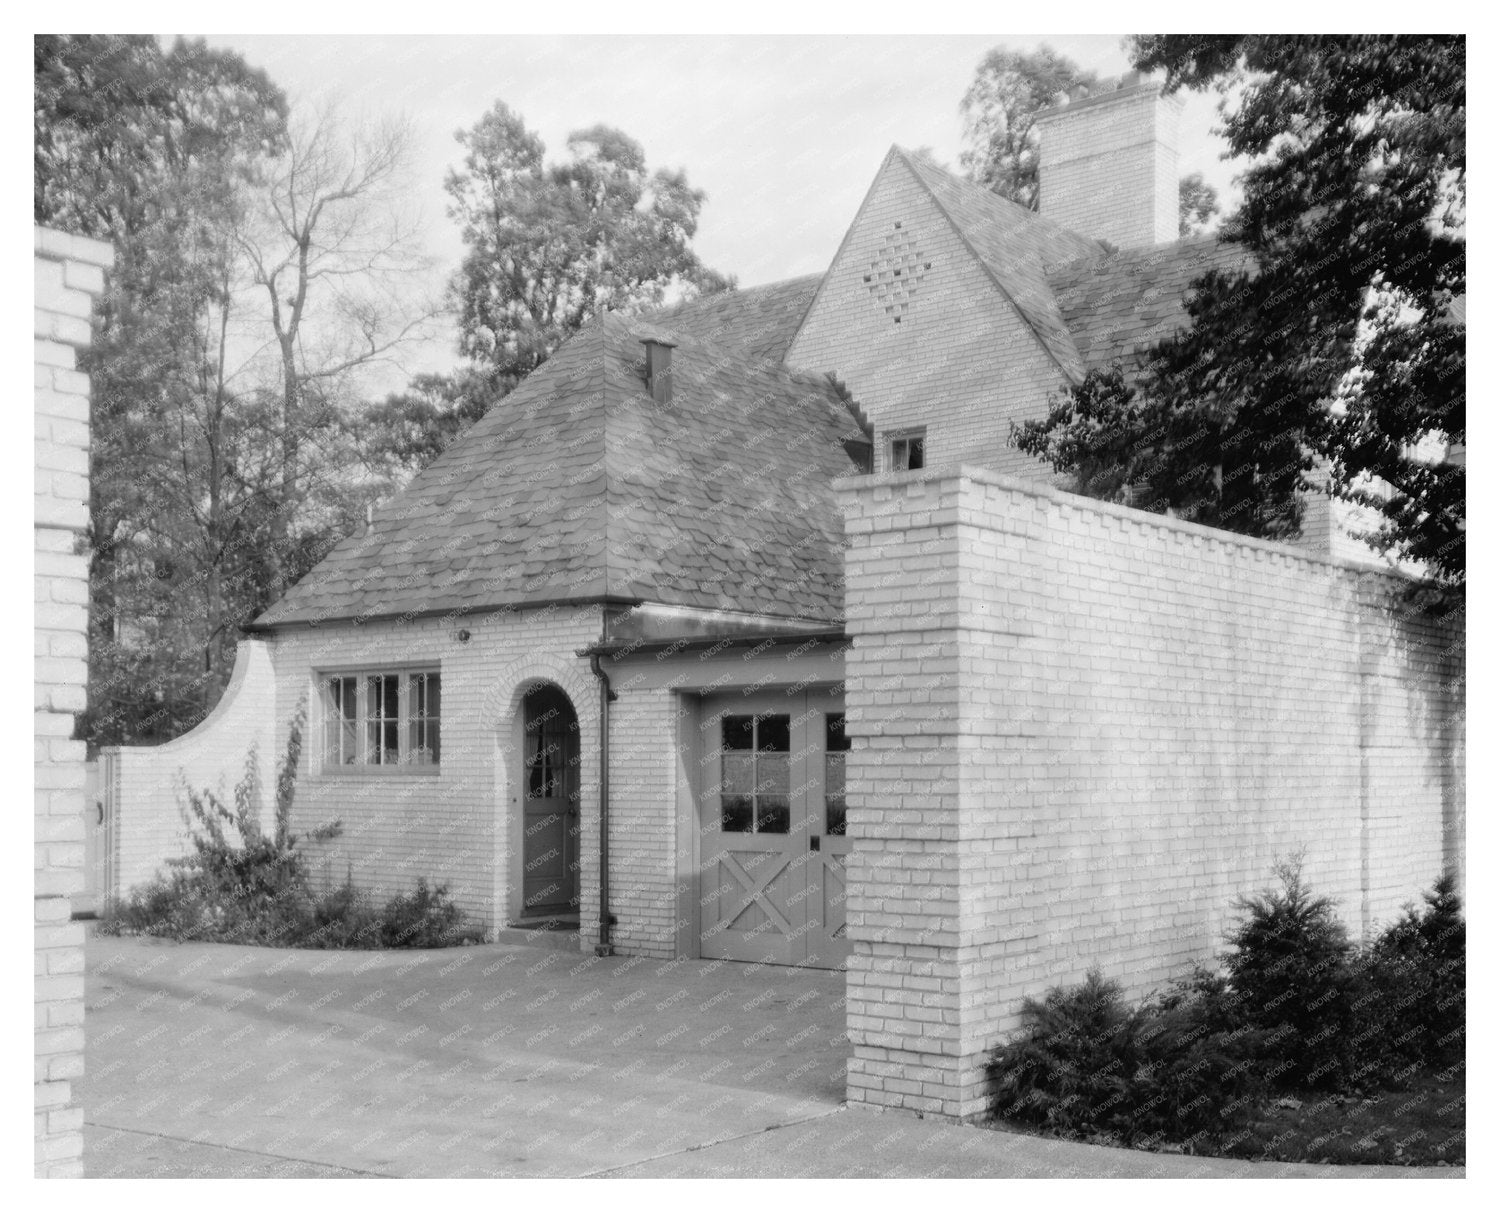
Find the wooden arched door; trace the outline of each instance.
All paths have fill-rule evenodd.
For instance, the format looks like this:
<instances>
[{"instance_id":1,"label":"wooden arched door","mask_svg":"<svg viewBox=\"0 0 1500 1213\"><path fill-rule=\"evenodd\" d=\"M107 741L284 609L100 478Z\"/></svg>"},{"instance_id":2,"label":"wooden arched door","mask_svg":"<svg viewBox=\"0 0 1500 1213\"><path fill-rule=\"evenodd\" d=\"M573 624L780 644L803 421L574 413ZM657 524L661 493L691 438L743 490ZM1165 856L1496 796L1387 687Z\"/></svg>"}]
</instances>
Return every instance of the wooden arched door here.
<instances>
[{"instance_id":1,"label":"wooden arched door","mask_svg":"<svg viewBox=\"0 0 1500 1213\"><path fill-rule=\"evenodd\" d=\"M570 701L560 688L547 683L528 692L523 699L522 820L522 917L578 914L579 907L580 753L578 718Z\"/></svg>"}]
</instances>

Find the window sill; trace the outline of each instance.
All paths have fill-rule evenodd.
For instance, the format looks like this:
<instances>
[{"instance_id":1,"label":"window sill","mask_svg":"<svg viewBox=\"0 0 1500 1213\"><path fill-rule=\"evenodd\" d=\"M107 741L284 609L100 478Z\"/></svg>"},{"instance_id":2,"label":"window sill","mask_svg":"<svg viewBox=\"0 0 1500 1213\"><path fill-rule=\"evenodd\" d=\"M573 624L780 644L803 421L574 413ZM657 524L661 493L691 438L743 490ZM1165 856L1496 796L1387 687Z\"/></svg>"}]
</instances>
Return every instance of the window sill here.
<instances>
[{"instance_id":1,"label":"window sill","mask_svg":"<svg viewBox=\"0 0 1500 1213\"><path fill-rule=\"evenodd\" d=\"M315 773L314 778L319 782L333 782L341 780L349 780L361 782L393 780L424 779L434 779L442 776L441 766L424 767L378 766L325 767Z\"/></svg>"}]
</instances>

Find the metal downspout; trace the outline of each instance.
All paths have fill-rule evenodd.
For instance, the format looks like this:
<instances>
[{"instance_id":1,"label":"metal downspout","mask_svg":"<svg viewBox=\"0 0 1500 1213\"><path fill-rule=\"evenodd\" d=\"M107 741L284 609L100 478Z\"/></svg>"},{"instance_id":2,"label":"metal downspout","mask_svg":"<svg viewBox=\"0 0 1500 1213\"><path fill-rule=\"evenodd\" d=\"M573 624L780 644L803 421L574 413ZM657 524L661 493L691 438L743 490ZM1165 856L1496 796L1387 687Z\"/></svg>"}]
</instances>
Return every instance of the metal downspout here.
<instances>
[{"instance_id":1,"label":"metal downspout","mask_svg":"<svg viewBox=\"0 0 1500 1213\"><path fill-rule=\"evenodd\" d=\"M598 936L594 951L597 957L613 955L613 946L610 936L611 917L609 904L609 706L617 697L602 666L599 652L589 652L590 668L600 683L600 729L599 746L600 768L599 902Z\"/></svg>"}]
</instances>

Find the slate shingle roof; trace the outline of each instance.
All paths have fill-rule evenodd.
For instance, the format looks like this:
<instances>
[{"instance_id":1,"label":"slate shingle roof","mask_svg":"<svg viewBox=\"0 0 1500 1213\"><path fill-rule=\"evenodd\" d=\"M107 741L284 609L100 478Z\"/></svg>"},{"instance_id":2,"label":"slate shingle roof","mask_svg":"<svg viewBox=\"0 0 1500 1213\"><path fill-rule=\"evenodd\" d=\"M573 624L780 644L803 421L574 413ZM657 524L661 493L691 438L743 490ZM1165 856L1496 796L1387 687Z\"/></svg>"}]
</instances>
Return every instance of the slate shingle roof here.
<instances>
[{"instance_id":1,"label":"slate shingle roof","mask_svg":"<svg viewBox=\"0 0 1500 1213\"><path fill-rule=\"evenodd\" d=\"M1122 251L1051 268L1046 278L1086 370L1098 369L1119 358L1128 370L1136 370L1149 347L1188 324L1188 315L1184 300L1192 281L1214 268L1229 274L1250 266L1250 256L1240 245L1223 242L1211 235L1154 247Z\"/></svg>"},{"instance_id":2,"label":"slate shingle roof","mask_svg":"<svg viewBox=\"0 0 1500 1213\"><path fill-rule=\"evenodd\" d=\"M974 183L952 175L924 158L897 149L896 153L922 183L1003 292L1015 305L1064 373L1075 381L1082 378L1084 366L1045 272L1050 265L1103 255L1105 247Z\"/></svg>"},{"instance_id":3,"label":"slate shingle roof","mask_svg":"<svg viewBox=\"0 0 1500 1213\"><path fill-rule=\"evenodd\" d=\"M747 363L739 350L697 340L679 327L673 361L673 400L658 405L645 390L642 349L631 321L611 315L572 339L374 515L371 526L344 541L256 622L264 626L603 598L729 610L832 623L842 621L842 522L829 485L858 469L859 425L826 380Z\"/></svg>"},{"instance_id":4,"label":"slate shingle roof","mask_svg":"<svg viewBox=\"0 0 1500 1213\"><path fill-rule=\"evenodd\" d=\"M842 621L842 524L829 484L860 469L869 424L822 379L792 373L781 365L823 279L811 276L715 295L628 320L612 315L575 337L382 509L367 530L350 537L256 622L277 625L587 599L645 601L831 623ZM1210 268L1237 269L1248 261L1241 249L1209 237L1117 253L903 151L894 149L1070 380L1119 358L1128 364L1188 320L1182 297L1192 280ZM673 402L658 406L645 390L639 335L648 328L675 341Z\"/></svg>"},{"instance_id":5,"label":"slate shingle roof","mask_svg":"<svg viewBox=\"0 0 1500 1213\"><path fill-rule=\"evenodd\" d=\"M650 324L672 336L679 333L741 353L747 363L762 366L780 366L824 276L816 274L747 289L722 292L649 314Z\"/></svg>"}]
</instances>

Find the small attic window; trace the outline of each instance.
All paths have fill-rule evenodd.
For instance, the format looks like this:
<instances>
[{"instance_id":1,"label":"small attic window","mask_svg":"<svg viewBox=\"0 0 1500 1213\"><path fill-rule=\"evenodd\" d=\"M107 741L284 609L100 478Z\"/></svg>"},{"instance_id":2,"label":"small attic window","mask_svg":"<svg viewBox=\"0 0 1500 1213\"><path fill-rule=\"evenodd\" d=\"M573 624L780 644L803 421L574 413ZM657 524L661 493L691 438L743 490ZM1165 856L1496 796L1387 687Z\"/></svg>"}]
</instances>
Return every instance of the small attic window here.
<instances>
[{"instance_id":1,"label":"small attic window","mask_svg":"<svg viewBox=\"0 0 1500 1213\"><path fill-rule=\"evenodd\" d=\"M917 470L925 467L925 427L920 427L890 435L888 442L888 465L891 472Z\"/></svg>"}]
</instances>

